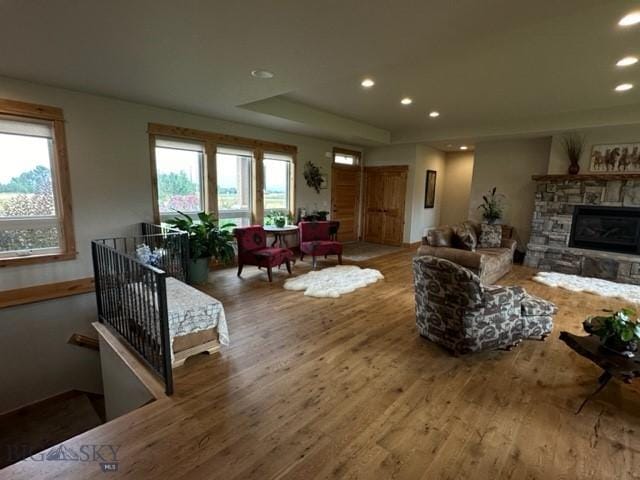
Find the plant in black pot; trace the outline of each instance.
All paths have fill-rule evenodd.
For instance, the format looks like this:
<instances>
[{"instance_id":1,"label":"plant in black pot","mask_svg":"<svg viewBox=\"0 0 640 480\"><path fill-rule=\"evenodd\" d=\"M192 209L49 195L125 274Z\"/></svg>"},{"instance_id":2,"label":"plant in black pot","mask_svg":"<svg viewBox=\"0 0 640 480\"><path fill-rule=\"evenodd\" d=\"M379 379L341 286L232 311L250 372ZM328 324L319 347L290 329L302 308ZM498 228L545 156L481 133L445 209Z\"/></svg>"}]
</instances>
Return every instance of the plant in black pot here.
<instances>
[{"instance_id":1,"label":"plant in black pot","mask_svg":"<svg viewBox=\"0 0 640 480\"><path fill-rule=\"evenodd\" d=\"M640 340L640 327L635 310L629 308L625 308L615 312L608 316L597 316L591 317L584 321L583 324L585 331L599 337L601 342L602 346L614 352L628 357L632 357L636 354Z\"/></svg>"},{"instance_id":2,"label":"plant in black pot","mask_svg":"<svg viewBox=\"0 0 640 480\"><path fill-rule=\"evenodd\" d=\"M188 233L190 261L187 280L191 283L207 283L209 263L212 257L224 264L229 263L234 259L235 254L232 243L233 237L231 230L236 224L230 223L219 225L218 220L211 214L203 212L197 213L198 220L195 220L185 213L178 211L179 216L168 221L168 224Z\"/></svg>"}]
</instances>

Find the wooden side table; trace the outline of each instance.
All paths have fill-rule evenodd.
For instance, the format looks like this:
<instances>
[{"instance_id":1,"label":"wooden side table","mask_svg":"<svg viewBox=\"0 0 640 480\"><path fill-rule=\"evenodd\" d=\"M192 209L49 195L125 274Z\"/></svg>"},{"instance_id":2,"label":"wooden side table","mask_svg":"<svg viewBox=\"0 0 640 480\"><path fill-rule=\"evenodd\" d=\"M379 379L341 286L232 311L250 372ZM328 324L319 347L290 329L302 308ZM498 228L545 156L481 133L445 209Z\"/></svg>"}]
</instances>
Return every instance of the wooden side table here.
<instances>
[{"instance_id":1,"label":"wooden side table","mask_svg":"<svg viewBox=\"0 0 640 480\"><path fill-rule=\"evenodd\" d=\"M590 400L605 387L612 378L617 378L625 383L630 384L635 378L640 377L640 358L636 357L629 358L609 351L601 347L600 338L594 335L582 336L575 335L565 331L560 332L560 340L564 341L566 345L580 355L588 359L600 367L604 371L598 380L599 386L595 391L585 398L576 413L578 415L589 400Z\"/></svg>"}]
</instances>

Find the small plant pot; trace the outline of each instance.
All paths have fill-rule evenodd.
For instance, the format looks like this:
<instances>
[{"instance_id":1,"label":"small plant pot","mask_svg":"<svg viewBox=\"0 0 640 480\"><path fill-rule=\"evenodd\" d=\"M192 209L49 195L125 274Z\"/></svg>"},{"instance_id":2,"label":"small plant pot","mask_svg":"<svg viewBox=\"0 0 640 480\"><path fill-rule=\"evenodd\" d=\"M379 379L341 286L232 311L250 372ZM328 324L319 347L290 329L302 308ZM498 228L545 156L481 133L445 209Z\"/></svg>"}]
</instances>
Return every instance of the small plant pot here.
<instances>
[{"instance_id":1,"label":"small plant pot","mask_svg":"<svg viewBox=\"0 0 640 480\"><path fill-rule=\"evenodd\" d=\"M188 282L192 284L203 284L207 283L208 279L210 257L206 257L204 258L194 259L190 260L189 264L188 275Z\"/></svg>"},{"instance_id":2,"label":"small plant pot","mask_svg":"<svg viewBox=\"0 0 640 480\"><path fill-rule=\"evenodd\" d=\"M275 226L279 228L283 228L284 227L286 223L286 219L276 219L274 223L275 223Z\"/></svg>"}]
</instances>

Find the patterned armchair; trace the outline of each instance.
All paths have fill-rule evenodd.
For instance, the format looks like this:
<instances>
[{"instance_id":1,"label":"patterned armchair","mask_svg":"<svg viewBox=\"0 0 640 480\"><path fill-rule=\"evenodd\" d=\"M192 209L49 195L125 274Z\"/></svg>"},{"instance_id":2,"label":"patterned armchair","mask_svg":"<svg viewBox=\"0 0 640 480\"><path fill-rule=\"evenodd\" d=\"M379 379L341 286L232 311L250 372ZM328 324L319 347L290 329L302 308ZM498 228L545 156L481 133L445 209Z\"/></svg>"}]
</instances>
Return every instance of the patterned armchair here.
<instances>
[{"instance_id":1,"label":"patterned armchair","mask_svg":"<svg viewBox=\"0 0 640 480\"><path fill-rule=\"evenodd\" d=\"M268 278L270 283L272 280L272 267L278 267L285 263L289 274L291 274L291 260L293 257L293 252L287 248L268 247L267 245L265 232L262 226L252 226L233 229L233 233L236 238L238 247L238 271L237 276L241 275L244 265L252 265L267 269Z\"/></svg>"},{"instance_id":2,"label":"patterned armchair","mask_svg":"<svg viewBox=\"0 0 640 480\"><path fill-rule=\"evenodd\" d=\"M342 264L342 255L343 247L341 243L331 238L332 222L327 221L303 222L298 223L299 229L301 260L303 260L305 254L311 255L313 260L313 269L316 269L316 256L338 255L338 264Z\"/></svg>"},{"instance_id":3,"label":"patterned armchair","mask_svg":"<svg viewBox=\"0 0 640 480\"><path fill-rule=\"evenodd\" d=\"M523 288L516 286L504 287L483 285L478 276L469 270L448 260L429 256L416 257L413 262L415 290L417 325L421 335L458 354L503 348L510 349L525 338L534 338L543 339L550 333L553 326L552 316L557 311L553 304L542 299L528 295Z\"/></svg>"}]
</instances>

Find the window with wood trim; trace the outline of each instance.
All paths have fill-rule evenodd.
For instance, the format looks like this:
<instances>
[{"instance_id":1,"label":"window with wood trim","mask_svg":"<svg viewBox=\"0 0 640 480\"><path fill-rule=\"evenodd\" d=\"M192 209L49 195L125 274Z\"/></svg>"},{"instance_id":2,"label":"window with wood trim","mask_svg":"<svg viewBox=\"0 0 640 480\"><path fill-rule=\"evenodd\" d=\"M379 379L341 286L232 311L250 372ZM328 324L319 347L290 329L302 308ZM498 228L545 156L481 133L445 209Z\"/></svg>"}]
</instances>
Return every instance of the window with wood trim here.
<instances>
[{"instance_id":1,"label":"window with wood trim","mask_svg":"<svg viewBox=\"0 0 640 480\"><path fill-rule=\"evenodd\" d=\"M158 210L162 218L173 218L178 211L189 214L195 214L204 210L204 167L205 149L203 143L170 139L158 138L155 144L156 176L158 199Z\"/></svg>"},{"instance_id":2,"label":"window with wood trim","mask_svg":"<svg viewBox=\"0 0 640 480\"><path fill-rule=\"evenodd\" d=\"M252 224L252 171L253 153L249 150L218 146L216 150L216 165L218 208L218 216L226 223L232 223L238 226L247 226Z\"/></svg>"},{"instance_id":3,"label":"window with wood trim","mask_svg":"<svg viewBox=\"0 0 640 480\"><path fill-rule=\"evenodd\" d=\"M63 114L61 109L7 100L0 100L0 266L75 258L75 242L72 221L71 198L65 140Z\"/></svg>"},{"instance_id":4,"label":"window with wood trim","mask_svg":"<svg viewBox=\"0 0 640 480\"><path fill-rule=\"evenodd\" d=\"M338 148L334 148L333 153L333 160L336 164L356 166L360 164L361 153L357 151L350 150Z\"/></svg>"},{"instance_id":5,"label":"window with wood trim","mask_svg":"<svg viewBox=\"0 0 640 480\"><path fill-rule=\"evenodd\" d=\"M265 214L275 210L292 215L295 208L295 164L297 150L295 146L186 128L150 123L149 128L152 176L155 180L153 184L154 215L157 221L174 216L173 209L177 201L190 200L189 208L195 208L212 213L225 222L242 226L263 223ZM163 156L168 156L170 152L161 149L173 149L172 158L176 157L175 150L190 150L192 154L184 154L183 158L172 163L166 160L163 167ZM172 178L161 178L164 173ZM173 184L173 180L179 180L178 185Z\"/></svg>"},{"instance_id":6,"label":"window with wood trim","mask_svg":"<svg viewBox=\"0 0 640 480\"><path fill-rule=\"evenodd\" d=\"M292 171L293 157L289 155L275 153L265 152L263 157L264 199L264 209L265 215L276 212L288 214L292 211L292 188L293 184Z\"/></svg>"}]
</instances>

